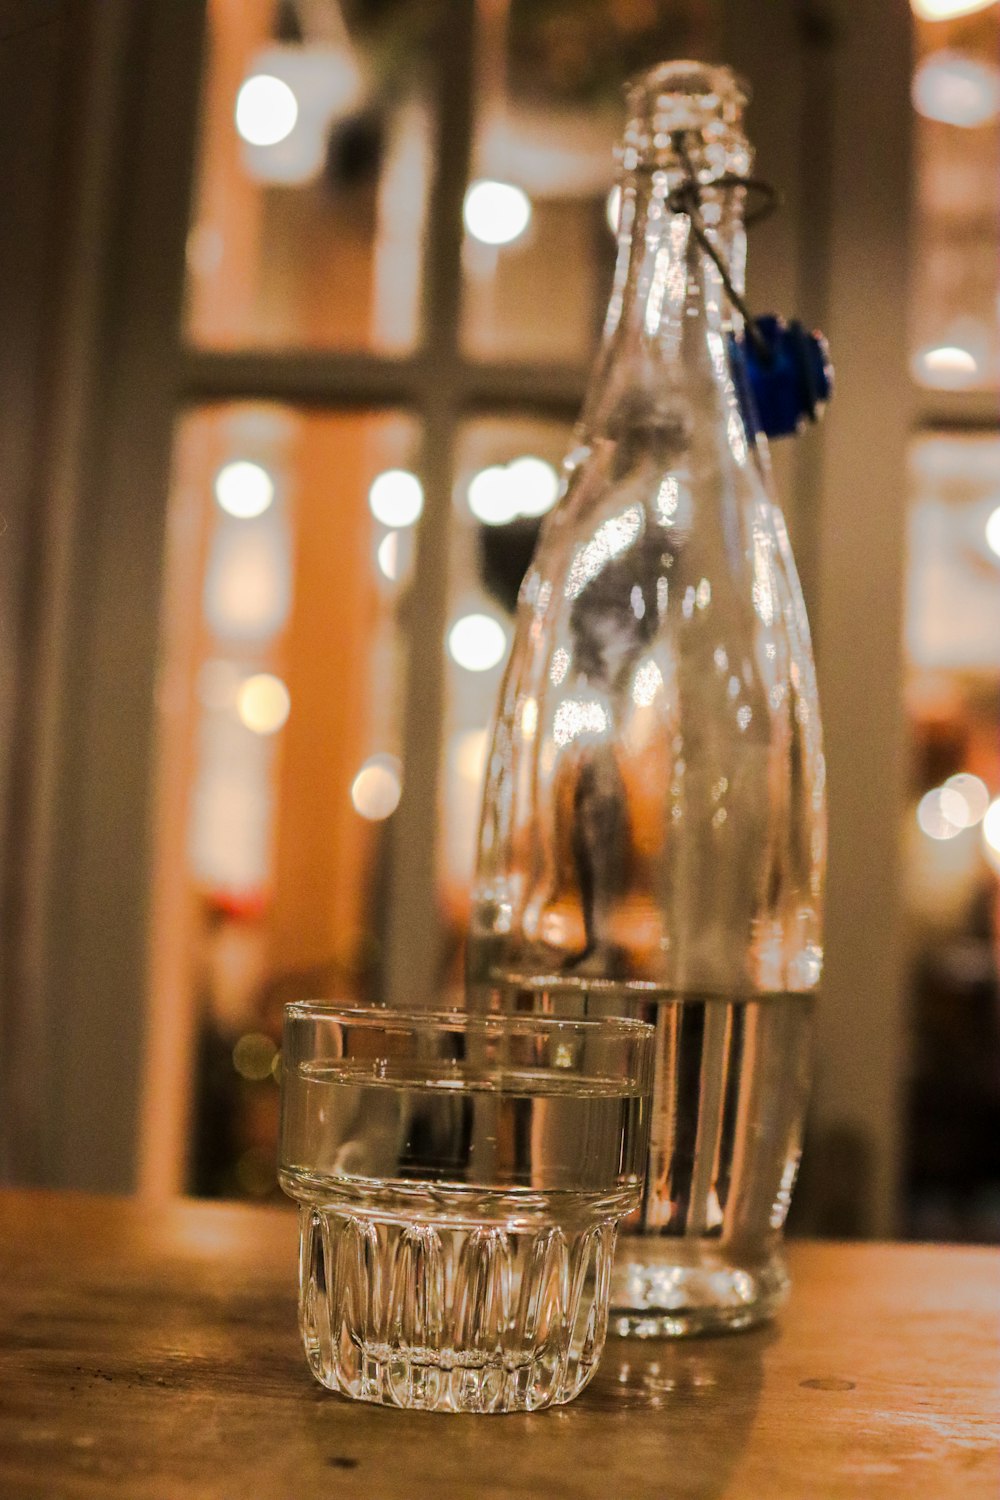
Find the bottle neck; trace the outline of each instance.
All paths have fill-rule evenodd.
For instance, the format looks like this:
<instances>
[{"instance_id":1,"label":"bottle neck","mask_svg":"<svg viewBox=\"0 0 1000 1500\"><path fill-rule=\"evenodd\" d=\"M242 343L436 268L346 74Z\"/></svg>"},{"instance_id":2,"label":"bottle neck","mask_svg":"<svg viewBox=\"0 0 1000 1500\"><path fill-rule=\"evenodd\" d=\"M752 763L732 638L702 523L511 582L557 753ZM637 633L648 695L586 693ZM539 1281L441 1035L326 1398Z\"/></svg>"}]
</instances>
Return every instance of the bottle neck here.
<instances>
[{"instance_id":1,"label":"bottle neck","mask_svg":"<svg viewBox=\"0 0 1000 1500\"><path fill-rule=\"evenodd\" d=\"M730 331L739 332L740 319L730 300L717 267L695 231L691 216L677 207L673 192L684 179L683 171L641 169L627 175L622 188L617 262L600 353L581 421L586 439L616 435L622 426L657 425L675 412L679 400L696 398L702 407L729 411L734 401L726 344ZM708 189L701 190L699 216L703 230L725 265L738 295L743 291L747 239L742 216L742 188Z\"/></svg>"}]
</instances>

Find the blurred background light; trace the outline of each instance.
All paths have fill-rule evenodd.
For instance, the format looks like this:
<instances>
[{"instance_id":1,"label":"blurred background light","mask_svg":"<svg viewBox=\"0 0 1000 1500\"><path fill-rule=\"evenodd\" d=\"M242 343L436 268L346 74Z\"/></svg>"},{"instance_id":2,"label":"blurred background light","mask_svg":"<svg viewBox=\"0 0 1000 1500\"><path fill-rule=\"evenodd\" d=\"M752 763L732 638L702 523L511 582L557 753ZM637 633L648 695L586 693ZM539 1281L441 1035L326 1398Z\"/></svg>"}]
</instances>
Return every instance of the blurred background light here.
<instances>
[{"instance_id":1,"label":"blurred background light","mask_svg":"<svg viewBox=\"0 0 1000 1500\"><path fill-rule=\"evenodd\" d=\"M956 791L963 799L966 805L966 810L964 826L971 827L980 822L988 809L990 798L987 786L980 778L970 773L959 773L948 778L944 784L945 789Z\"/></svg>"},{"instance_id":2,"label":"blurred background light","mask_svg":"<svg viewBox=\"0 0 1000 1500\"><path fill-rule=\"evenodd\" d=\"M987 543L993 553L1000 557L1000 505L992 511L987 520L985 528L985 532Z\"/></svg>"},{"instance_id":3,"label":"blurred background light","mask_svg":"<svg viewBox=\"0 0 1000 1500\"><path fill-rule=\"evenodd\" d=\"M1000 110L1000 68L952 51L940 51L925 59L918 68L912 82L912 100L917 111L926 118L955 126L971 128L980 126L995 118Z\"/></svg>"},{"instance_id":4,"label":"blurred background light","mask_svg":"<svg viewBox=\"0 0 1000 1500\"><path fill-rule=\"evenodd\" d=\"M911 0L911 6L914 13L919 18L932 21L947 20L971 14L988 8L997 0Z\"/></svg>"},{"instance_id":5,"label":"blurred background light","mask_svg":"<svg viewBox=\"0 0 1000 1500\"><path fill-rule=\"evenodd\" d=\"M618 234L622 197L620 185L616 184L609 191L606 202L606 217L609 227L613 234Z\"/></svg>"},{"instance_id":6,"label":"blurred background light","mask_svg":"<svg viewBox=\"0 0 1000 1500\"><path fill-rule=\"evenodd\" d=\"M385 526L395 528L412 525L422 513L424 501L423 489L420 480L412 472L401 469L389 469L376 476L369 490L369 506L374 517Z\"/></svg>"},{"instance_id":7,"label":"blurred background light","mask_svg":"<svg viewBox=\"0 0 1000 1500\"><path fill-rule=\"evenodd\" d=\"M237 96L236 128L244 143L243 162L249 176L259 182L298 186L319 177L323 169L334 122L350 114L363 100L365 89L361 67L344 31L336 43L278 44L263 48L254 56L250 71Z\"/></svg>"},{"instance_id":8,"label":"blurred background light","mask_svg":"<svg viewBox=\"0 0 1000 1500\"><path fill-rule=\"evenodd\" d=\"M914 375L923 385L946 389L967 387L974 381L978 373L978 366L974 354L969 350L957 345L939 345L926 347L917 354L914 361Z\"/></svg>"},{"instance_id":9,"label":"blurred background light","mask_svg":"<svg viewBox=\"0 0 1000 1500\"><path fill-rule=\"evenodd\" d=\"M262 1081L271 1075L277 1048L272 1038L262 1033L246 1033L238 1039L233 1049L232 1057L235 1070L240 1076L250 1081Z\"/></svg>"},{"instance_id":10,"label":"blurred background light","mask_svg":"<svg viewBox=\"0 0 1000 1500\"><path fill-rule=\"evenodd\" d=\"M959 791L949 787L938 787L925 794L921 799L917 809L917 821L922 833L935 840L947 840L956 836L968 826L969 810L968 805Z\"/></svg>"},{"instance_id":11,"label":"blurred background light","mask_svg":"<svg viewBox=\"0 0 1000 1500\"><path fill-rule=\"evenodd\" d=\"M464 222L468 233L483 244L498 246L512 243L522 236L530 223L532 212L531 203L527 195L522 189L511 184L490 180L481 180L472 184L467 191L464 202Z\"/></svg>"},{"instance_id":12,"label":"blurred background light","mask_svg":"<svg viewBox=\"0 0 1000 1500\"><path fill-rule=\"evenodd\" d=\"M513 520L517 514L517 503L506 465L491 465L475 474L468 486L467 497L469 508L475 518L487 525L503 525Z\"/></svg>"},{"instance_id":13,"label":"blurred background light","mask_svg":"<svg viewBox=\"0 0 1000 1500\"><path fill-rule=\"evenodd\" d=\"M267 73L258 73L246 79L238 92L235 113L236 127L242 139L251 145L265 147L275 145L286 139L293 131L299 115L298 101L291 87L283 80Z\"/></svg>"},{"instance_id":14,"label":"blurred background light","mask_svg":"<svg viewBox=\"0 0 1000 1500\"><path fill-rule=\"evenodd\" d=\"M514 491L518 512L526 517L538 517L548 512L554 504L559 491L559 477L553 466L541 458L531 455L525 455L510 462L506 468Z\"/></svg>"},{"instance_id":15,"label":"blurred background light","mask_svg":"<svg viewBox=\"0 0 1000 1500\"><path fill-rule=\"evenodd\" d=\"M399 551L399 537L397 531L390 531L379 544L376 555L379 569L383 576L390 581L396 581L398 577Z\"/></svg>"},{"instance_id":16,"label":"blurred background light","mask_svg":"<svg viewBox=\"0 0 1000 1500\"><path fill-rule=\"evenodd\" d=\"M217 502L222 510L235 518L246 519L257 517L265 512L273 502L275 491L274 483L268 471L260 465L249 461L240 460L225 464L217 473L214 483L214 491Z\"/></svg>"},{"instance_id":17,"label":"blurred background light","mask_svg":"<svg viewBox=\"0 0 1000 1500\"><path fill-rule=\"evenodd\" d=\"M467 498L470 511L482 523L493 526L506 524L520 516L539 517L551 509L558 495L559 477L553 466L535 455L524 455L505 465L492 465L476 473L468 485Z\"/></svg>"},{"instance_id":18,"label":"blurred background light","mask_svg":"<svg viewBox=\"0 0 1000 1500\"><path fill-rule=\"evenodd\" d=\"M1000 869L1000 808L1000 797L991 803L983 819L982 826L984 845L994 867Z\"/></svg>"},{"instance_id":19,"label":"blurred background light","mask_svg":"<svg viewBox=\"0 0 1000 1500\"><path fill-rule=\"evenodd\" d=\"M1000 798L996 798L989 806L983 820L983 833L985 841L995 853L1000 853Z\"/></svg>"},{"instance_id":20,"label":"blurred background light","mask_svg":"<svg viewBox=\"0 0 1000 1500\"><path fill-rule=\"evenodd\" d=\"M453 659L460 667L472 672L488 671L497 665L502 659L506 650L507 636L503 626L494 616L476 612L461 617L453 624L448 634L448 650Z\"/></svg>"},{"instance_id":21,"label":"blurred background light","mask_svg":"<svg viewBox=\"0 0 1000 1500\"><path fill-rule=\"evenodd\" d=\"M238 716L243 725L256 734L269 735L281 729L287 720L290 709L290 697L287 687L281 679L271 673L259 673L251 676L244 681L238 690L236 704Z\"/></svg>"},{"instance_id":22,"label":"blurred background light","mask_svg":"<svg viewBox=\"0 0 1000 1500\"><path fill-rule=\"evenodd\" d=\"M397 758L387 754L377 754L366 761L355 777L351 787L351 800L356 811L364 818L370 821L382 821L391 816L398 806L401 795L401 766Z\"/></svg>"}]
</instances>

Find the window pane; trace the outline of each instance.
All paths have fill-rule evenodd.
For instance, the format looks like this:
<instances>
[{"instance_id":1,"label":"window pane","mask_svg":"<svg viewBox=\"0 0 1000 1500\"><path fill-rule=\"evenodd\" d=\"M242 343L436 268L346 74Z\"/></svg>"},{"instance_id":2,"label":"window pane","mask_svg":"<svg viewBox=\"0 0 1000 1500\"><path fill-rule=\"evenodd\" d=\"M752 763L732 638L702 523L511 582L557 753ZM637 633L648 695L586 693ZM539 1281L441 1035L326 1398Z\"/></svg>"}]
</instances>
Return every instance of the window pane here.
<instances>
[{"instance_id":1,"label":"window pane","mask_svg":"<svg viewBox=\"0 0 1000 1500\"><path fill-rule=\"evenodd\" d=\"M186 331L196 344L219 348L257 346L340 347L395 351L408 349L416 341L421 253L430 152L421 67L423 31L419 5L399 5L388 37L367 23L370 7L325 2L275 5L274 0L210 0L198 191L188 250Z\"/></svg>"},{"instance_id":2,"label":"window pane","mask_svg":"<svg viewBox=\"0 0 1000 1500\"><path fill-rule=\"evenodd\" d=\"M1000 386L997 231L1000 212L1000 12L996 6L954 22L917 24L918 62L914 80L918 190L913 308L914 373L919 383L932 388L958 390Z\"/></svg>"},{"instance_id":3,"label":"window pane","mask_svg":"<svg viewBox=\"0 0 1000 1500\"><path fill-rule=\"evenodd\" d=\"M516 416L479 419L463 426L458 447L449 576L446 699L443 745L440 863L441 905L452 941L447 946L454 959L449 981L459 987L480 806L490 731L501 678L512 637L517 594L533 553L542 517L555 501L560 464L570 445L570 428L566 424Z\"/></svg>"},{"instance_id":4,"label":"window pane","mask_svg":"<svg viewBox=\"0 0 1000 1500\"><path fill-rule=\"evenodd\" d=\"M416 425L402 414L310 414L274 407L242 405L201 410L183 420L178 431L166 604L161 729L161 785L155 1007L179 1006L188 1016L197 1047L190 1186L202 1193L266 1193L272 1190L277 1093L269 1069L280 1040L281 1006L290 999L330 995L347 1000L381 996L389 829L403 777L400 727L403 662L397 608L410 565L423 492L413 471Z\"/></svg>"},{"instance_id":5,"label":"window pane","mask_svg":"<svg viewBox=\"0 0 1000 1500\"><path fill-rule=\"evenodd\" d=\"M1000 928L997 878L1000 860L1000 438L944 435L918 439L913 448L907 609L908 701L913 747L913 777L903 843L911 941L912 1045L907 1164L907 1232L918 1238L1000 1240Z\"/></svg>"},{"instance_id":6,"label":"window pane","mask_svg":"<svg viewBox=\"0 0 1000 1500\"><path fill-rule=\"evenodd\" d=\"M608 195L614 180L613 150L623 127L622 87L630 76L665 57L712 54L714 38L709 6L655 0L612 5L591 0L557 0L541 6L532 0L482 0L472 181L466 201L464 341L470 353L481 358L587 362L601 325L613 267L614 237L608 221Z\"/></svg>"}]
</instances>

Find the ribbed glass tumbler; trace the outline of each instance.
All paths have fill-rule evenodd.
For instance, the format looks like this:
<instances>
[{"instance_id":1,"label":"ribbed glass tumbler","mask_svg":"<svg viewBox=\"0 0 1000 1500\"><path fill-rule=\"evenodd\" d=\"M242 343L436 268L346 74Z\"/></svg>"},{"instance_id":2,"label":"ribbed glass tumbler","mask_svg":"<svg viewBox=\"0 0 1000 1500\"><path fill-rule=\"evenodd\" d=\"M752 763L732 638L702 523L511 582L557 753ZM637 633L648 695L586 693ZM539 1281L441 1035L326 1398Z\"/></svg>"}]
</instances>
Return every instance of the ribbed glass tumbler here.
<instances>
[{"instance_id":1,"label":"ribbed glass tumbler","mask_svg":"<svg viewBox=\"0 0 1000 1500\"><path fill-rule=\"evenodd\" d=\"M592 1377L604 1348L617 1223L640 1202L648 1145L653 1030L641 1022L345 1009L316 1003L286 1007L282 1083L281 1184L300 1203L300 1324L307 1360L322 1385L353 1398L399 1407L454 1412L532 1411L574 1398Z\"/></svg>"}]
</instances>

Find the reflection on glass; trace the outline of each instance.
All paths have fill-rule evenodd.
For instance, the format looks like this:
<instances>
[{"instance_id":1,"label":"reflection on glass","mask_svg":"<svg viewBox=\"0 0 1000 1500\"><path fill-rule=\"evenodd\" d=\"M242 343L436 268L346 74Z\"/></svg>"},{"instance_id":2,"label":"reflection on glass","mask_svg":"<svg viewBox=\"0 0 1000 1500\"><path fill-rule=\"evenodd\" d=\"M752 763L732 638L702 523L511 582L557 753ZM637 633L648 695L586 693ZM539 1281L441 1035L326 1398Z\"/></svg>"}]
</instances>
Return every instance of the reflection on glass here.
<instances>
[{"instance_id":1,"label":"reflection on glass","mask_svg":"<svg viewBox=\"0 0 1000 1500\"><path fill-rule=\"evenodd\" d=\"M209 0L208 64L203 97L199 184L188 248L187 331L195 344L220 348L294 345L406 350L415 343L422 240L430 162L428 119L422 93L423 19L417 1L394 6L391 16L333 0L277 6L270 0Z\"/></svg>"}]
</instances>

